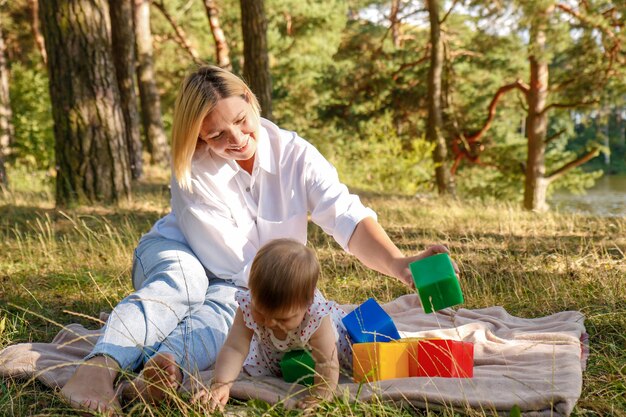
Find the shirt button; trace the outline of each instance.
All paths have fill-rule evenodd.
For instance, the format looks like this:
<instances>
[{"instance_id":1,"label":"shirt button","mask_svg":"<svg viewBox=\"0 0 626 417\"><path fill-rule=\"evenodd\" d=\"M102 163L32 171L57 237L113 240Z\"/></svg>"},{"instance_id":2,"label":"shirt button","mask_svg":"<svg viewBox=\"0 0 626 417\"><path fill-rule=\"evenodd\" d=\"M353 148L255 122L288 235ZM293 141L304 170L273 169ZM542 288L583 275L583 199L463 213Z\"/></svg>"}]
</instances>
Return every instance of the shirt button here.
<instances>
[{"instance_id":1,"label":"shirt button","mask_svg":"<svg viewBox=\"0 0 626 417\"><path fill-rule=\"evenodd\" d=\"M246 187L246 191L249 192L250 192L250 187Z\"/></svg>"}]
</instances>

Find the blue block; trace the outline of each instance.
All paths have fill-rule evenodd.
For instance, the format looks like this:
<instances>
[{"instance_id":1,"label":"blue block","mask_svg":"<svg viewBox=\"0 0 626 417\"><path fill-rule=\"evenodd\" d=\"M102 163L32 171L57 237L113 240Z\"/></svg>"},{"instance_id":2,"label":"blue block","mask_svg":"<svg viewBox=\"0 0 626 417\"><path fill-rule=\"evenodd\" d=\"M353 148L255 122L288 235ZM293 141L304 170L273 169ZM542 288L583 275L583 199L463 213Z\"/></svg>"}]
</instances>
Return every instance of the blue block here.
<instances>
[{"instance_id":1,"label":"blue block","mask_svg":"<svg viewBox=\"0 0 626 417\"><path fill-rule=\"evenodd\" d=\"M353 343L388 342L394 340L401 339L397 329L391 318L373 298L370 298L354 310L345 316L342 320Z\"/></svg>"}]
</instances>

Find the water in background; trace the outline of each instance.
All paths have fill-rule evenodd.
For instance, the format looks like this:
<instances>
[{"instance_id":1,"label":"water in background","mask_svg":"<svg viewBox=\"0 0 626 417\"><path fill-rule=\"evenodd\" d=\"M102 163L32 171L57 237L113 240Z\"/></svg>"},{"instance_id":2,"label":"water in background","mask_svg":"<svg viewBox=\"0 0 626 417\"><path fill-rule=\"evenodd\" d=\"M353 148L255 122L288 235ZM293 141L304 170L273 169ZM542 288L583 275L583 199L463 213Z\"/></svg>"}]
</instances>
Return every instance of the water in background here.
<instances>
[{"instance_id":1,"label":"water in background","mask_svg":"<svg viewBox=\"0 0 626 417\"><path fill-rule=\"evenodd\" d=\"M626 217L626 175L616 175L612 176L605 176L599 179L593 188L589 189L585 195L575 195L562 191L555 193L549 200L550 206L556 210L563 212L615 217Z\"/></svg>"}]
</instances>

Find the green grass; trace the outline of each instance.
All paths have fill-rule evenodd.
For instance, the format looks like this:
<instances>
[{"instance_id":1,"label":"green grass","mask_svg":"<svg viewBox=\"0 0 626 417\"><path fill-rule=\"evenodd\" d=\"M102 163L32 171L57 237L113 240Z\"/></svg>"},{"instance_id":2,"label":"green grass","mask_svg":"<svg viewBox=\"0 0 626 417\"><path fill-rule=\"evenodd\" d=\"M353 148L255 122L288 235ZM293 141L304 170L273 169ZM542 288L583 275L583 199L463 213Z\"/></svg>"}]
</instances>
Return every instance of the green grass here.
<instances>
[{"instance_id":1,"label":"green grass","mask_svg":"<svg viewBox=\"0 0 626 417\"><path fill-rule=\"evenodd\" d=\"M438 200L422 200L390 195L363 195L362 199L379 213L379 220L405 253L416 253L429 244L442 242L448 245L461 270L466 309L502 305L512 314L524 317L538 317L564 310L580 310L586 315L591 351L580 400L573 414L579 416L626 416L626 219L586 217L554 213L540 214L526 212L507 204L490 205ZM59 331L59 324L78 322L93 328L100 311L108 310L131 290L130 273L132 251L141 234L168 210L168 182L164 175L150 174L148 180L136 185L133 201L114 207L84 207L66 211L55 210L49 185L39 185L41 178L18 178L10 192L0 196L0 348L20 342L47 342ZM309 239L323 266L322 289L328 297L342 303L358 303L373 295L383 303L409 291L397 282L367 270L315 226L310 226ZM51 391L38 382L6 379L0 382L0 416L76 416ZM318 409L318 415L394 416L399 415L458 415L451 411L437 412L405 408L380 402L351 404L341 398ZM178 400L167 406L151 407L138 403L129 411L132 416L201 416L204 410L192 407L185 401ZM300 415L283 407L252 401L247 403L234 402L228 408L229 413L237 415ZM478 411L468 415L483 415Z\"/></svg>"}]
</instances>

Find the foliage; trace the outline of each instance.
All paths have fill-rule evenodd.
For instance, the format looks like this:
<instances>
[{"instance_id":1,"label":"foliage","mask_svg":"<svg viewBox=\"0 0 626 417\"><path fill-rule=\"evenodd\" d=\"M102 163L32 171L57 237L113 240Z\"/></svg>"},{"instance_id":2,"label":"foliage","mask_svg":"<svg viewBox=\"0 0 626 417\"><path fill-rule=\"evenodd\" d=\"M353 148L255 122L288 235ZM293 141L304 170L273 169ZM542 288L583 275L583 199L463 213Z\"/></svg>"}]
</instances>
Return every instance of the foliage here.
<instances>
[{"instance_id":1,"label":"foliage","mask_svg":"<svg viewBox=\"0 0 626 417\"><path fill-rule=\"evenodd\" d=\"M274 117L278 123L291 129L300 131L308 137L308 128L317 122L317 110L329 90L319 81L333 63L333 58L340 41L342 31L346 23L347 8L345 2L340 0L303 1L299 0L272 0L265 2L269 24L268 35L268 42L270 49L273 84L273 109Z\"/></svg>"},{"instance_id":2,"label":"foliage","mask_svg":"<svg viewBox=\"0 0 626 417\"><path fill-rule=\"evenodd\" d=\"M415 138L408 142L397 135L390 113L386 113L377 119L361 122L358 129L361 135L347 138L338 135L324 151L336 167L342 180L359 189L378 192L383 192L387 190L398 190L399 193L411 195L421 191L430 191L432 187L432 176L434 172L434 164L431 157L434 146L423 138Z\"/></svg>"},{"instance_id":3,"label":"foliage","mask_svg":"<svg viewBox=\"0 0 626 417\"><path fill-rule=\"evenodd\" d=\"M54 139L53 124L48 87L48 76L38 66L26 65L16 61L11 69L10 95L15 133L14 141L11 147L11 162L15 164L20 165L33 169L48 169L54 167Z\"/></svg>"},{"instance_id":4,"label":"foliage","mask_svg":"<svg viewBox=\"0 0 626 417\"><path fill-rule=\"evenodd\" d=\"M402 1L401 43L395 47L389 29L389 0L312 1L290 0L265 0L276 123L296 131L330 153L341 173L372 188L403 187L394 191L410 194L424 185L423 175L414 171L413 162L422 164L420 173L432 169L422 157L428 153L413 141L423 136L427 117L428 27L421 1ZM624 15L624 7L616 2L597 0L587 2L584 24L574 24L575 18L555 12L549 26L551 102L560 103L600 100L597 104L580 107L573 113L550 111L549 131L557 132L565 121L577 119L575 129L567 132L568 144L554 143L548 151L549 170L567 161L561 151L571 157L600 142L612 150L611 166L603 166L602 157L559 180L555 187L579 191L593 183L583 170L602 169L608 172L626 172L626 147L622 139L626 123L617 116L625 112L626 66L614 63L608 85L603 84L604 53L612 47L611 38L598 28L607 28L610 9L614 19ZM528 32L538 6L545 0L499 2L469 1L444 3L443 7L456 6L443 23L446 57L444 73L444 135L450 144L455 138L476 132L485 122L489 102L499 87L517 80L528 80ZM48 169L54 166L53 135L45 70L40 63L30 30L29 4L25 0L3 3L2 16L11 67L11 95L16 135L11 163L27 167ZM525 109L520 93L512 91L501 97L491 129L477 146L484 147L479 166L463 161L455 178L460 197L520 199L523 182L520 167L526 158L523 140ZM170 128L174 100L182 77L195 64L178 43L174 30L155 6L151 8L155 66L166 130ZM214 62L214 45L203 3L184 0L163 0L164 7L185 32L188 41L205 62ZM239 0L219 0L220 22L229 45L234 73L242 73L242 51ZM402 149L398 181L389 164L371 164L368 175L375 180L366 182L367 175L350 174L349 164L361 157L367 159L374 149L388 149L387 158ZM412 174L418 181L407 181Z\"/></svg>"}]
</instances>

